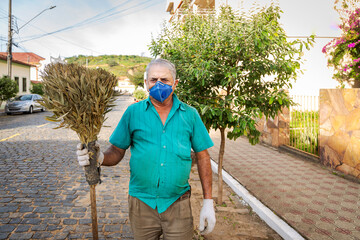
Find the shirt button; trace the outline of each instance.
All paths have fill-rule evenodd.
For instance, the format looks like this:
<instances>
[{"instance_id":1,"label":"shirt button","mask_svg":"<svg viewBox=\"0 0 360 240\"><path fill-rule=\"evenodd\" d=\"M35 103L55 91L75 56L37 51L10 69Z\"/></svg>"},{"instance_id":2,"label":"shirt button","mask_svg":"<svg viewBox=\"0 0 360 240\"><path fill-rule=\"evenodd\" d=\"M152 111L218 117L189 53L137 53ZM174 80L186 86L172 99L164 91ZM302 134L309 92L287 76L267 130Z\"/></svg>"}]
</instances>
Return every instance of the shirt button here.
<instances>
[{"instance_id":1,"label":"shirt button","mask_svg":"<svg viewBox=\"0 0 360 240\"><path fill-rule=\"evenodd\" d=\"M163 148L165 149L166 147L164 144Z\"/></svg>"},{"instance_id":2,"label":"shirt button","mask_svg":"<svg viewBox=\"0 0 360 240\"><path fill-rule=\"evenodd\" d=\"M165 130L163 130L163 133L165 133Z\"/></svg>"},{"instance_id":3,"label":"shirt button","mask_svg":"<svg viewBox=\"0 0 360 240\"><path fill-rule=\"evenodd\" d=\"M161 167L162 166L165 164L161 163Z\"/></svg>"}]
</instances>

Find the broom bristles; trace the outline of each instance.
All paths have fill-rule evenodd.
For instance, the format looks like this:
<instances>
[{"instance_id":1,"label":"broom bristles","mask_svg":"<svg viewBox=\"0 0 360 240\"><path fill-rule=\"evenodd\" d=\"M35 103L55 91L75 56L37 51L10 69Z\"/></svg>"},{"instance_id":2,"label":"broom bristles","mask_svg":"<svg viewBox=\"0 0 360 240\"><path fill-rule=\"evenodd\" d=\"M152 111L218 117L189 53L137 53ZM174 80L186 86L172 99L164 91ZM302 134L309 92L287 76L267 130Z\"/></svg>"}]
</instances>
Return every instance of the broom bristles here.
<instances>
[{"instance_id":1,"label":"broom bristles","mask_svg":"<svg viewBox=\"0 0 360 240\"><path fill-rule=\"evenodd\" d=\"M81 142L86 144L96 140L98 135L105 120L105 114L110 111L113 106L114 99L113 95L117 80L116 76L103 69L91 69L75 64L66 64L57 63L47 65L42 73L44 95L41 104L50 111L53 112L53 116L45 118L50 121L59 122L58 128L69 128L75 131L78 135Z\"/></svg>"}]
</instances>

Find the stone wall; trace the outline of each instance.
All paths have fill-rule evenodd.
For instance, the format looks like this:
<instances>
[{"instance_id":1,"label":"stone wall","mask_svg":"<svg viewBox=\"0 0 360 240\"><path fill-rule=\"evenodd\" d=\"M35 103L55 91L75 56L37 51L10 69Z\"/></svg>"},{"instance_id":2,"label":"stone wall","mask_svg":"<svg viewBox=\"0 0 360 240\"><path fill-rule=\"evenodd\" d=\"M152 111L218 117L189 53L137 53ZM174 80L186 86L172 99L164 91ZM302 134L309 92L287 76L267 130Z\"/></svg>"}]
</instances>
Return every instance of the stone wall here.
<instances>
[{"instance_id":1,"label":"stone wall","mask_svg":"<svg viewBox=\"0 0 360 240\"><path fill-rule=\"evenodd\" d=\"M320 89L320 133L319 137L320 153L320 160L323 164L350 175L360 178L360 89Z\"/></svg>"},{"instance_id":2,"label":"stone wall","mask_svg":"<svg viewBox=\"0 0 360 240\"><path fill-rule=\"evenodd\" d=\"M257 125L257 129L261 132L260 141L269 145L276 147L287 144L289 141L289 124L290 118L289 109L287 108L283 108L281 113L278 114L278 115L273 118L265 119L264 117L260 120L258 121Z\"/></svg>"}]
</instances>

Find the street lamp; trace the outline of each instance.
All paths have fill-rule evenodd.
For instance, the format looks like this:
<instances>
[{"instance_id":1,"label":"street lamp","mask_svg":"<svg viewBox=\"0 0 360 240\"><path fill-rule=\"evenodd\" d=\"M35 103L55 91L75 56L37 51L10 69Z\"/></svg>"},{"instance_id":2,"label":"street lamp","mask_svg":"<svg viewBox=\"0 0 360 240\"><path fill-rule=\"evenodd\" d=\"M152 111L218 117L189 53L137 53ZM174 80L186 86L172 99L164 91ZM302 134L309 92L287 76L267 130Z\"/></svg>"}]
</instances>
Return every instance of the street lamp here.
<instances>
[{"instance_id":1,"label":"street lamp","mask_svg":"<svg viewBox=\"0 0 360 240\"><path fill-rule=\"evenodd\" d=\"M12 40L12 17L11 13L12 7L12 0L9 0L9 17L8 38L8 43L7 50L8 56L7 54L7 59L8 75L11 80L12 77L12 43L13 45ZM50 6L50 7L43 10L31 19L18 29L18 31L21 29L34 19L47 10L50 10L56 7L57 6Z\"/></svg>"},{"instance_id":2,"label":"street lamp","mask_svg":"<svg viewBox=\"0 0 360 240\"><path fill-rule=\"evenodd\" d=\"M21 29L34 19L44 12L48 10L50 10L56 7L57 6L50 6L50 7L43 10L38 14L31 19L18 29L19 32L20 30Z\"/></svg>"}]
</instances>

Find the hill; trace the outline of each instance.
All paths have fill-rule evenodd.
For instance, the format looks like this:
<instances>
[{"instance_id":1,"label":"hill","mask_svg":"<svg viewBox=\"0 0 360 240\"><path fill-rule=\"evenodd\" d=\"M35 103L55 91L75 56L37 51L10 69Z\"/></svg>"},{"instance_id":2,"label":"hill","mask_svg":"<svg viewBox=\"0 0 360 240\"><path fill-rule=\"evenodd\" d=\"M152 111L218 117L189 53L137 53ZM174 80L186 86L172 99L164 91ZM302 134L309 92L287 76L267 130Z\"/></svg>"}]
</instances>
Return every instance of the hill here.
<instances>
[{"instance_id":1,"label":"hill","mask_svg":"<svg viewBox=\"0 0 360 240\"><path fill-rule=\"evenodd\" d=\"M89 56L80 55L71 57L65 59L69 63L77 63L81 65L86 65L86 61L89 68L93 68L100 67L109 71L119 77L129 77L129 74L132 75L137 72L144 72L146 66L151 60L151 58L138 56L134 55L111 55Z\"/></svg>"}]
</instances>

